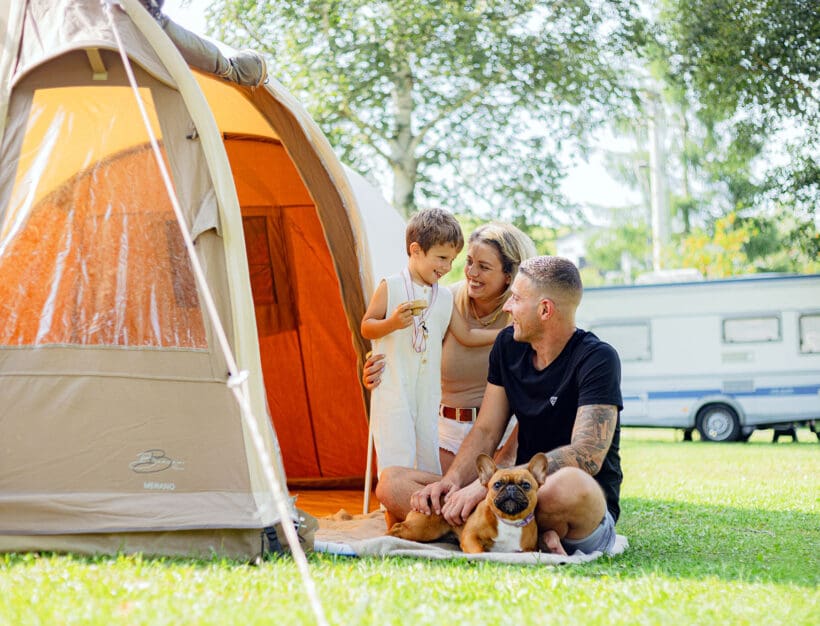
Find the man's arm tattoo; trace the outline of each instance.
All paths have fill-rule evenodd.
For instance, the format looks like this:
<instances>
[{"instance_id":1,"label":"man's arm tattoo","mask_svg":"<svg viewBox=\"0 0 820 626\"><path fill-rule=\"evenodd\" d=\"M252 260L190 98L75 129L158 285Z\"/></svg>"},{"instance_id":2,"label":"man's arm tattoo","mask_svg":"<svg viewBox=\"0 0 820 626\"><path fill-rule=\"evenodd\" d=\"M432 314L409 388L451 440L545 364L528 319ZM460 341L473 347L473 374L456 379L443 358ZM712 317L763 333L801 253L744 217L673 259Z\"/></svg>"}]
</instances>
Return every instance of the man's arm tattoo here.
<instances>
[{"instance_id":1,"label":"man's arm tattoo","mask_svg":"<svg viewBox=\"0 0 820 626\"><path fill-rule=\"evenodd\" d=\"M610 405L588 405L579 407L577 414L570 445L557 448L548 454L550 474L563 467L578 467L593 476L597 474L601 467L611 444L617 419L617 407Z\"/></svg>"}]
</instances>

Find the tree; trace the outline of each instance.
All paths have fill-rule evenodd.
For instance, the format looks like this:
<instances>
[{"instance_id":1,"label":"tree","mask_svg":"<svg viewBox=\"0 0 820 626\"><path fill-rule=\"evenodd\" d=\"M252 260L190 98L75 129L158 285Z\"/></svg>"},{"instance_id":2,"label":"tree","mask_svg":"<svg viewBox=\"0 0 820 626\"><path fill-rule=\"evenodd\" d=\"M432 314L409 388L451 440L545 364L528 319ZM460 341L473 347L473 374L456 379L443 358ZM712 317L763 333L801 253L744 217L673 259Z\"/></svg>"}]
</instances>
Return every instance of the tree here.
<instances>
[{"instance_id":1,"label":"tree","mask_svg":"<svg viewBox=\"0 0 820 626\"><path fill-rule=\"evenodd\" d=\"M622 81L620 60L641 36L640 22L633 18L633 0L243 0L216 0L208 11L208 26L225 41L239 47L251 46L273 58L272 73L302 100L345 160L363 171L392 175L392 203L408 214L419 204L441 203L458 212L471 211L527 222L537 215L556 218L566 213L559 200L560 167L558 156L564 141L603 121L608 110L630 94Z\"/></svg>"},{"instance_id":2,"label":"tree","mask_svg":"<svg viewBox=\"0 0 820 626\"><path fill-rule=\"evenodd\" d=\"M660 0L643 54L643 74L661 99L668 126L666 147L666 184L676 238L670 244L718 253L722 248L709 239L726 228L739 230L747 240L733 252L719 253L735 255L735 262L722 265L723 270L760 271L813 271L818 248L817 207L820 197L820 167L818 163L820 128L820 16L815 3L802 0ZM640 166L646 161L641 149L649 142L644 135L647 115L640 100L635 109L625 109L613 119L616 128L635 139L638 151L612 158L624 178L649 196ZM690 249L667 250L666 263L695 262ZM727 235L725 241L733 246L738 243Z\"/></svg>"},{"instance_id":3,"label":"tree","mask_svg":"<svg viewBox=\"0 0 820 626\"><path fill-rule=\"evenodd\" d=\"M727 216L716 220L710 230L696 229L681 238L677 251L678 258L672 261L674 266L697 269L707 278L722 278L739 274L751 273L751 263L746 252L746 246L756 232L752 225L740 222L736 214L732 213Z\"/></svg>"},{"instance_id":4,"label":"tree","mask_svg":"<svg viewBox=\"0 0 820 626\"><path fill-rule=\"evenodd\" d=\"M771 217L759 215L741 218L742 223L748 226L753 235L744 246L744 252L754 265L754 271L771 272L820 273L820 236L817 228L811 219L797 216L789 207L779 207Z\"/></svg>"},{"instance_id":5,"label":"tree","mask_svg":"<svg viewBox=\"0 0 820 626\"><path fill-rule=\"evenodd\" d=\"M781 209L774 218L754 217L745 217L733 212L716 220L707 228L698 228L686 235L682 235L675 250L670 250L670 262L672 266L697 268L706 278L720 278L741 274L749 274L757 272L799 272L815 273L820 272L820 238L811 220L797 218L789 209Z\"/></svg>"},{"instance_id":6,"label":"tree","mask_svg":"<svg viewBox=\"0 0 820 626\"><path fill-rule=\"evenodd\" d=\"M735 163L756 157L755 165L780 161L785 164L763 167L764 172L757 183L749 184L749 178L730 177L730 182L747 182L732 191L741 201L734 209L747 207L770 210L779 205L786 205L805 215L815 213L820 197L820 173L816 157L820 149L820 14L816 0L665 0L659 21L661 37L669 51L668 80L686 89L688 102L697 103L696 113L708 128L730 138L724 145L727 159Z\"/></svg>"},{"instance_id":7,"label":"tree","mask_svg":"<svg viewBox=\"0 0 820 626\"><path fill-rule=\"evenodd\" d=\"M598 274L598 278L585 276L584 285L591 285L604 283L631 283L637 275L652 268L651 230L646 218L646 212L643 207L623 207L611 213L608 228L595 230L586 241L586 259L589 266Z\"/></svg>"}]
</instances>

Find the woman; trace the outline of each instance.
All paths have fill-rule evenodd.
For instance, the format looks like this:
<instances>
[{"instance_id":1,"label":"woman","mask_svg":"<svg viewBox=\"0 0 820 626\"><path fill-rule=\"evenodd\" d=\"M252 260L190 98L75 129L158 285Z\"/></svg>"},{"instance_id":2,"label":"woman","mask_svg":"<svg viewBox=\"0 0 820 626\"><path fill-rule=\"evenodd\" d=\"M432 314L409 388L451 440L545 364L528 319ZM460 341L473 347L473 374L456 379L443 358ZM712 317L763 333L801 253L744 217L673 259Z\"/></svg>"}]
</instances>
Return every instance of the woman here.
<instances>
[{"instance_id":1,"label":"woman","mask_svg":"<svg viewBox=\"0 0 820 626\"><path fill-rule=\"evenodd\" d=\"M508 324L508 315L501 310L509 295L509 288L522 261L536 254L535 246L529 237L514 226L496 222L491 222L476 229L468 240L465 270L465 280L450 286L456 306L471 328L501 329ZM492 346L468 347L461 344L448 332L442 345L441 402L439 413L439 441L442 472L446 472L463 440L472 427L485 391L489 354ZM516 449L515 420L512 419L496 456L498 465L510 465L514 462ZM382 355L372 355L366 361L363 370L363 382L366 388L373 389L379 385L384 364Z\"/></svg>"}]
</instances>

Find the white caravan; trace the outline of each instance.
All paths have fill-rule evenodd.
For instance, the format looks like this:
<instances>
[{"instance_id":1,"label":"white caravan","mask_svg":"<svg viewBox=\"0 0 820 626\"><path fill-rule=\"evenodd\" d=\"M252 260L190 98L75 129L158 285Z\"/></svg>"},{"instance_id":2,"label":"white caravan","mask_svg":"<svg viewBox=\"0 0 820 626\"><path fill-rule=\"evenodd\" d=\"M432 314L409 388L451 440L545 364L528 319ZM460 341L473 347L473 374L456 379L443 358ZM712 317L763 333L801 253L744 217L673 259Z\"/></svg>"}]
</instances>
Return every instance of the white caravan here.
<instances>
[{"instance_id":1,"label":"white caravan","mask_svg":"<svg viewBox=\"0 0 820 626\"><path fill-rule=\"evenodd\" d=\"M591 331L618 349L622 365L623 425L697 429L705 440L725 441L746 440L755 428L773 428L805 422L817 433L815 420L820 420L820 275L759 275L722 280L591 288L586 289L577 316L578 326Z\"/></svg>"}]
</instances>

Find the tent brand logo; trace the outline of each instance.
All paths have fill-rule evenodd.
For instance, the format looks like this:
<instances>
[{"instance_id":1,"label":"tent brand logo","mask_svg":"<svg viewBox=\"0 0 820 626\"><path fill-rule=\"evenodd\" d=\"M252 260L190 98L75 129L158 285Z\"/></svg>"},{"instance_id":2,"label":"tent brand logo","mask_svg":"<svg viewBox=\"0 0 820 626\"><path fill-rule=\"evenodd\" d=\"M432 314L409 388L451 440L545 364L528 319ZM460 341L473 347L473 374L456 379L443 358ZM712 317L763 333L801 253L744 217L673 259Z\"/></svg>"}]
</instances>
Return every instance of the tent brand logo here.
<instances>
[{"instance_id":1,"label":"tent brand logo","mask_svg":"<svg viewBox=\"0 0 820 626\"><path fill-rule=\"evenodd\" d=\"M549 401L552 406L556 406L555 405L558 400L558 398L557 396L553 396L549 398Z\"/></svg>"},{"instance_id":2,"label":"tent brand logo","mask_svg":"<svg viewBox=\"0 0 820 626\"><path fill-rule=\"evenodd\" d=\"M166 455L164 450L160 449L150 449L137 454L137 459L128 465L134 473L151 473L160 472L169 469L180 470L184 470L184 461L174 460Z\"/></svg>"},{"instance_id":3,"label":"tent brand logo","mask_svg":"<svg viewBox=\"0 0 820 626\"><path fill-rule=\"evenodd\" d=\"M154 490L171 491L175 490L175 483L171 482L167 482L145 481L143 485L144 489L150 490Z\"/></svg>"}]
</instances>

